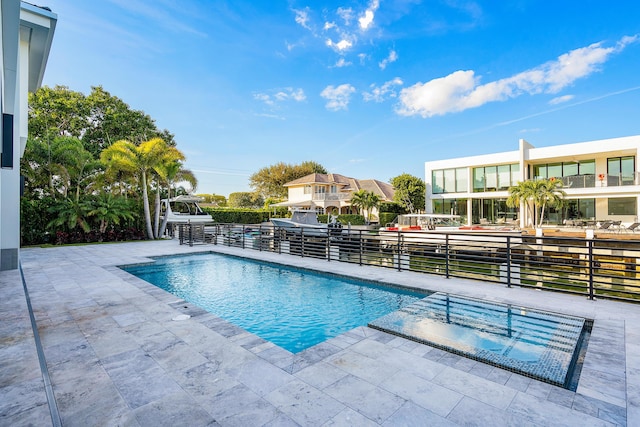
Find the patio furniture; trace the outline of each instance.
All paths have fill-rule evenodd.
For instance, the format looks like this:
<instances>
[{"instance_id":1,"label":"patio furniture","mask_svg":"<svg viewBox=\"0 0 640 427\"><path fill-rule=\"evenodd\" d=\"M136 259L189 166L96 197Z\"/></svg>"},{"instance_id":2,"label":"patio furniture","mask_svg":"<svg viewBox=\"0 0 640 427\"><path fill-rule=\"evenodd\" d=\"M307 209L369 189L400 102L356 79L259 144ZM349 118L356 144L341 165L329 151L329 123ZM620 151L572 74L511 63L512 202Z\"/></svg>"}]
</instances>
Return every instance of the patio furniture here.
<instances>
[{"instance_id":1,"label":"patio furniture","mask_svg":"<svg viewBox=\"0 0 640 427\"><path fill-rule=\"evenodd\" d=\"M634 233L640 226L640 222L635 222L626 227L627 228L622 228L622 230L627 231Z\"/></svg>"},{"instance_id":2,"label":"patio furniture","mask_svg":"<svg viewBox=\"0 0 640 427\"><path fill-rule=\"evenodd\" d=\"M609 230L613 224L613 221L606 220L606 221L601 222L599 226L598 225L597 230Z\"/></svg>"}]
</instances>

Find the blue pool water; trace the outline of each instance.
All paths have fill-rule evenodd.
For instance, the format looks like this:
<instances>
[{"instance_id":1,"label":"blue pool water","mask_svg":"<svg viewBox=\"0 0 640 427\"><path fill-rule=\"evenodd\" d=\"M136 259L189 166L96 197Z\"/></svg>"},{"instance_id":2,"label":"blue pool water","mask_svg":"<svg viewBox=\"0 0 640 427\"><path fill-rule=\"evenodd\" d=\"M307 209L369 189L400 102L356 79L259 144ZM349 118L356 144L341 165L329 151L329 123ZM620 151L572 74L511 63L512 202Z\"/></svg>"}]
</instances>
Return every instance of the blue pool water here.
<instances>
[{"instance_id":1,"label":"blue pool water","mask_svg":"<svg viewBox=\"0 0 640 427\"><path fill-rule=\"evenodd\" d=\"M585 326L586 319L522 307L496 303L438 292L399 310L384 316L370 323L371 327L431 345L562 387L571 389L575 384L574 370Z\"/></svg>"},{"instance_id":2,"label":"blue pool water","mask_svg":"<svg viewBox=\"0 0 640 427\"><path fill-rule=\"evenodd\" d=\"M125 266L124 270L279 346L296 353L359 326L363 326L379 317L392 312L424 298L428 294L377 285L367 282L217 254L199 254L158 259L152 264Z\"/></svg>"}]
</instances>

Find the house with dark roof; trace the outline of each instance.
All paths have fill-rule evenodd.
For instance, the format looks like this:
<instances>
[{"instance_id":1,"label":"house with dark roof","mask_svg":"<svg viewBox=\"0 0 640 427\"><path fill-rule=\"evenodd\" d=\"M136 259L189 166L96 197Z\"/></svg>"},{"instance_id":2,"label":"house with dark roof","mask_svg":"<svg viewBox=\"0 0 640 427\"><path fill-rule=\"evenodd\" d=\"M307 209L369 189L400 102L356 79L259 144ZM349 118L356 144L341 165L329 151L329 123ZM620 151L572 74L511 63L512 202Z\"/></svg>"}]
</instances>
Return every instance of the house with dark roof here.
<instances>
[{"instance_id":1,"label":"house with dark roof","mask_svg":"<svg viewBox=\"0 0 640 427\"><path fill-rule=\"evenodd\" d=\"M286 206L292 209L308 209L315 210L321 213L327 213L337 211L341 214L357 213L356 209L351 207L351 200L353 193L362 190L370 191L379 196L382 202L393 202L394 190L391 184L373 179L361 180L338 174L324 174L314 173L289 182L284 185L288 188L288 200L272 206ZM371 214L374 219L379 215L375 208Z\"/></svg>"}]
</instances>

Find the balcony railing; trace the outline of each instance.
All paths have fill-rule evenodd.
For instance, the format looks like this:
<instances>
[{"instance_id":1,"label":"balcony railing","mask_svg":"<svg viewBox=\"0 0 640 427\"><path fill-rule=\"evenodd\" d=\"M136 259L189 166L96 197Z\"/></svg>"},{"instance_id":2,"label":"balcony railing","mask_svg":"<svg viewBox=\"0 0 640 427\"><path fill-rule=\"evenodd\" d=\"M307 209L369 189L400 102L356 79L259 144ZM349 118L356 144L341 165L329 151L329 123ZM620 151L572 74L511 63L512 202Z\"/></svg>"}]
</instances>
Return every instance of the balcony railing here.
<instances>
[{"instance_id":1,"label":"balcony railing","mask_svg":"<svg viewBox=\"0 0 640 427\"><path fill-rule=\"evenodd\" d=\"M314 193L312 200L315 201L330 201L349 200L353 194L350 193Z\"/></svg>"},{"instance_id":2,"label":"balcony railing","mask_svg":"<svg viewBox=\"0 0 640 427\"><path fill-rule=\"evenodd\" d=\"M609 187L636 185L640 185L640 177L638 173L631 174L602 174L596 175L595 174L566 176L559 179L563 182L563 188L578 188Z\"/></svg>"}]
</instances>

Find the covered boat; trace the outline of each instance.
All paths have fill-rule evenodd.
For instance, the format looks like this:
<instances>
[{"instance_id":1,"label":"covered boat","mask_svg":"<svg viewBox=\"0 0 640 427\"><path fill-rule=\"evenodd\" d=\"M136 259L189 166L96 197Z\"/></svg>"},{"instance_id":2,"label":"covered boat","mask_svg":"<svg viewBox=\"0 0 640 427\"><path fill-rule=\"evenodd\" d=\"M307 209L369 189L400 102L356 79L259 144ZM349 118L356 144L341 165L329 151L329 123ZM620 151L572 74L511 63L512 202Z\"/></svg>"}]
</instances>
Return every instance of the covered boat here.
<instances>
[{"instance_id":1,"label":"covered boat","mask_svg":"<svg viewBox=\"0 0 640 427\"><path fill-rule=\"evenodd\" d=\"M212 216L202 211L202 210L198 203L204 200L200 197L189 195L182 195L167 199L163 199L161 202L161 214L163 221L166 215L168 224L193 223L206 223L213 222Z\"/></svg>"}]
</instances>

